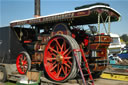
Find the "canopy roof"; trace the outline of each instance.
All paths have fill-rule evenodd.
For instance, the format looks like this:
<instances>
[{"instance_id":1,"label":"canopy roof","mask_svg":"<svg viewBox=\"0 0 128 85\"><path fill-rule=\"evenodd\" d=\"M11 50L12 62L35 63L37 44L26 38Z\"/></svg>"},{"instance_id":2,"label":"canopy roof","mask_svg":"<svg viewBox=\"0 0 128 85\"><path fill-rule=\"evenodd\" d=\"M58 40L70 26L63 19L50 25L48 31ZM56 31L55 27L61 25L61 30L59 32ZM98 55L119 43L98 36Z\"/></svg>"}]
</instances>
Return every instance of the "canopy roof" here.
<instances>
[{"instance_id":1,"label":"canopy roof","mask_svg":"<svg viewBox=\"0 0 128 85\"><path fill-rule=\"evenodd\" d=\"M22 20L18 20L10 22L10 26L22 25L28 24L32 25L36 25L40 24L38 25L48 24L67 21L72 21L73 25L79 25L94 24L98 23L98 14L101 14L104 21L108 16L111 16L111 22L118 21L120 19L120 15L117 11L112 8L109 7L109 5L103 4L93 4L95 5L90 5L86 6L81 9L78 8L77 10L66 12L54 14L45 16L41 16L37 18L26 19ZM102 21L101 22L102 24Z\"/></svg>"}]
</instances>

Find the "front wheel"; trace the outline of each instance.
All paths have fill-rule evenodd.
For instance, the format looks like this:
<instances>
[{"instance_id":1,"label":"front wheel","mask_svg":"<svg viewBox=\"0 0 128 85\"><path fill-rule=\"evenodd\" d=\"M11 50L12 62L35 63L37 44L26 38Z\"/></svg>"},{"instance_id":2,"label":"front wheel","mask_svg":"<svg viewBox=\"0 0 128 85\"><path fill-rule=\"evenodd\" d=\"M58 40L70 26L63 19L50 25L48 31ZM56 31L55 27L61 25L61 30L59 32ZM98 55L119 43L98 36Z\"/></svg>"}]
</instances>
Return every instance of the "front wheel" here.
<instances>
[{"instance_id":1,"label":"front wheel","mask_svg":"<svg viewBox=\"0 0 128 85\"><path fill-rule=\"evenodd\" d=\"M78 70L76 63L76 61L74 55L73 49L79 49L79 46L75 40L71 37L67 35L57 35L53 37L52 37L49 41L45 48L44 55L43 63L44 63L45 70L47 73L47 74L50 78L51 79L55 81L62 82L63 82L69 79L76 77ZM78 51L77 53L79 61L81 56L81 55Z\"/></svg>"},{"instance_id":2,"label":"front wheel","mask_svg":"<svg viewBox=\"0 0 128 85\"><path fill-rule=\"evenodd\" d=\"M16 65L17 69L20 74L25 74L29 69L30 71L31 65L31 60L29 54L26 52L25 51L21 52L18 56L16 61Z\"/></svg>"}]
</instances>

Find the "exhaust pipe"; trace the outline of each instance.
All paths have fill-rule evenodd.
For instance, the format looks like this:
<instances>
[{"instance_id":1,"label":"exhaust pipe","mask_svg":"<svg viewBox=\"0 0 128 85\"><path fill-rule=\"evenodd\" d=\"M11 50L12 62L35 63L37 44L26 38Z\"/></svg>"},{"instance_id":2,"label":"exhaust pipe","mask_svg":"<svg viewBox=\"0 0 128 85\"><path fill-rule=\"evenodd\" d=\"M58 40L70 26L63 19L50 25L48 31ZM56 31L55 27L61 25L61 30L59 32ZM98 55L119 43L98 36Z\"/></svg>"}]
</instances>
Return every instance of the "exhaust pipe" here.
<instances>
[{"instance_id":1,"label":"exhaust pipe","mask_svg":"<svg viewBox=\"0 0 128 85\"><path fill-rule=\"evenodd\" d=\"M39 17L40 15L40 0L35 0L35 12L34 17Z\"/></svg>"}]
</instances>

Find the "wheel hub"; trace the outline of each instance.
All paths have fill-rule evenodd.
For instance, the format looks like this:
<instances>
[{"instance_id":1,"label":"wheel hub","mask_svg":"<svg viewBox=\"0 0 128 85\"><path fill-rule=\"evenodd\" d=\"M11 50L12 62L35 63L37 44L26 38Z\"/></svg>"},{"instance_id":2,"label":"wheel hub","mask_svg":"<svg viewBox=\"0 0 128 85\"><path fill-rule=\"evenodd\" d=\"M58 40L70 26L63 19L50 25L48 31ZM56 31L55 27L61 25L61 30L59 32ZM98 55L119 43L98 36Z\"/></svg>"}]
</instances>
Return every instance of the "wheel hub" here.
<instances>
[{"instance_id":1,"label":"wheel hub","mask_svg":"<svg viewBox=\"0 0 128 85\"><path fill-rule=\"evenodd\" d=\"M23 65L24 64L22 60L21 65Z\"/></svg>"},{"instance_id":2,"label":"wheel hub","mask_svg":"<svg viewBox=\"0 0 128 85\"><path fill-rule=\"evenodd\" d=\"M20 63L24 66L25 65L25 61L23 61Z\"/></svg>"},{"instance_id":3,"label":"wheel hub","mask_svg":"<svg viewBox=\"0 0 128 85\"><path fill-rule=\"evenodd\" d=\"M56 61L62 64L63 62L63 56L60 54L58 54L56 58Z\"/></svg>"}]
</instances>

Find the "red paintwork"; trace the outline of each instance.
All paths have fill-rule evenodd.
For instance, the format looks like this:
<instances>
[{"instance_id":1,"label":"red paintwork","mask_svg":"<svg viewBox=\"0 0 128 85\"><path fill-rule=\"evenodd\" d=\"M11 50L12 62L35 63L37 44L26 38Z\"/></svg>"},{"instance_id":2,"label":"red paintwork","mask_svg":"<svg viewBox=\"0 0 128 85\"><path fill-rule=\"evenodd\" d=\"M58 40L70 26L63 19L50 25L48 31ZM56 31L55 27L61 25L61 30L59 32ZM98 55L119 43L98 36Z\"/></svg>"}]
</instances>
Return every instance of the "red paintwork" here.
<instances>
[{"instance_id":1,"label":"red paintwork","mask_svg":"<svg viewBox=\"0 0 128 85\"><path fill-rule=\"evenodd\" d=\"M56 37L52 39L48 42L48 43L45 49L44 56L44 66L47 73L50 77L51 78L56 81L61 81L67 78L69 75L72 69L72 51L69 45L65 39L61 37ZM59 62L57 59L59 54L60 56L61 54L62 58Z\"/></svg>"},{"instance_id":2,"label":"red paintwork","mask_svg":"<svg viewBox=\"0 0 128 85\"><path fill-rule=\"evenodd\" d=\"M84 44L86 48L87 47L89 42L88 36L86 36L84 40Z\"/></svg>"},{"instance_id":3,"label":"red paintwork","mask_svg":"<svg viewBox=\"0 0 128 85\"><path fill-rule=\"evenodd\" d=\"M74 34L72 34L72 36L75 40L76 35Z\"/></svg>"},{"instance_id":4,"label":"red paintwork","mask_svg":"<svg viewBox=\"0 0 128 85\"><path fill-rule=\"evenodd\" d=\"M33 41L31 40L28 40L24 41L24 43L31 43Z\"/></svg>"},{"instance_id":5,"label":"red paintwork","mask_svg":"<svg viewBox=\"0 0 128 85\"><path fill-rule=\"evenodd\" d=\"M19 54L16 61L16 65L17 69L20 74L25 74L28 68L28 66L27 57L22 53L20 54Z\"/></svg>"}]
</instances>

